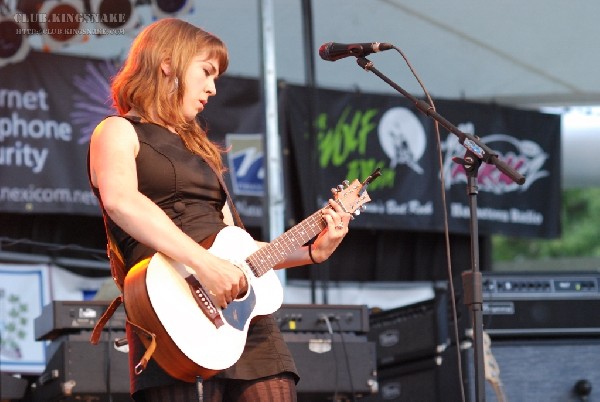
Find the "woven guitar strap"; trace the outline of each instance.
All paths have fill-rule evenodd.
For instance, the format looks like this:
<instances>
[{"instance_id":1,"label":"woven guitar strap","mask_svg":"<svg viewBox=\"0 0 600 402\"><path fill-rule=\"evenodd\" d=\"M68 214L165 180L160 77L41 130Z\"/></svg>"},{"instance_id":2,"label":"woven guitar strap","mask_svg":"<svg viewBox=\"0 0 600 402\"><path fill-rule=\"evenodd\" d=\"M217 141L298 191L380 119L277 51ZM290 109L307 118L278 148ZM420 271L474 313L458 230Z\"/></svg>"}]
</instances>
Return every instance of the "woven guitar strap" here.
<instances>
[{"instance_id":1,"label":"woven guitar strap","mask_svg":"<svg viewBox=\"0 0 600 402\"><path fill-rule=\"evenodd\" d=\"M126 269L123 256L109 228L107 215L100 199L99 200L102 212L107 240L107 254L113 280L117 286L121 294L114 299L95 325L90 338L90 342L95 345L99 342L103 329L119 306L123 303L123 296L124 282L126 274ZM136 371L139 367L141 372L145 368L156 348L156 339L155 334L147 330L132 322L126 317L127 322L139 336L145 337L149 340L149 344L144 354L136 366Z\"/></svg>"}]
</instances>

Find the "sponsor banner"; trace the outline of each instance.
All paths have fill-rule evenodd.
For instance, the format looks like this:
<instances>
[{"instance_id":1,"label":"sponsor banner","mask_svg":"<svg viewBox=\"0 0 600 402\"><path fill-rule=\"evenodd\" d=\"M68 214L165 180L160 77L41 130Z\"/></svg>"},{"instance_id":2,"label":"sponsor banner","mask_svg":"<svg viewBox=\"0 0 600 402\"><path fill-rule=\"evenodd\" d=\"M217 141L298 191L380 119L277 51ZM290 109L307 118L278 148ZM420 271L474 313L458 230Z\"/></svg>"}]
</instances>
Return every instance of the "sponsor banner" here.
<instances>
[{"instance_id":1,"label":"sponsor banner","mask_svg":"<svg viewBox=\"0 0 600 402\"><path fill-rule=\"evenodd\" d=\"M110 79L119 70L116 62L45 53L31 52L25 61L3 67L0 71L0 212L35 213L55 213L85 215L99 215L98 202L90 190L87 176L87 153L90 137L96 125L107 116L115 114L110 94ZM218 82L219 96L212 98L206 109L200 116L201 123L207 126L212 139L229 148L231 152L225 158L225 163L229 166L228 183L232 189L231 194L242 217L247 225L261 226L262 220L262 206L264 190L263 150L264 116L258 80L223 77Z\"/></svg>"},{"instance_id":2,"label":"sponsor banner","mask_svg":"<svg viewBox=\"0 0 600 402\"><path fill-rule=\"evenodd\" d=\"M116 68L111 62L32 52L24 62L4 66L0 71L0 210L4 212L35 213L69 213L87 215L99 215L98 203L88 185L86 161L89 138L95 126L106 116L114 113L109 96L107 78L116 72Z\"/></svg>"},{"instance_id":3,"label":"sponsor banner","mask_svg":"<svg viewBox=\"0 0 600 402\"><path fill-rule=\"evenodd\" d=\"M383 174L369 188L372 200L354 226L366 228L438 231L443 230L442 186L433 120L418 111L406 100L399 97L318 90L312 99L308 89L289 85L280 91L281 127L286 127L284 184L286 193L286 221L300 208L306 208L300 214L307 216L325 203L331 189L346 179L364 179L378 166ZM32 52L24 62L4 66L0 72L0 212L99 215L97 201L89 189L86 161L89 138L94 128L105 116L113 114L109 92L110 77L119 69L114 62ZM502 233L521 236L554 237L560 233L560 120L558 116L465 102L437 101L437 111L463 131L477 135L504 159L527 177L522 187L511 182L493 166L484 163L479 170L478 220L481 233ZM226 178L236 205L247 226L262 226L265 206L264 115L259 80L223 76L218 82L219 96L212 98L200 118L212 138L230 150L224 158L230 172ZM450 229L454 232L469 232L469 210L464 169L451 159L465 155L455 136L441 128L441 145ZM315 136L310 138L307 117L312 110L315 114Z\"/></svg>"},{"instance_id":4,"label":"sponsor banner","mask_svg":"<svg viewBox=\"0 0 600 402\"><path fill-rule=\"evenodd\" d=\"M293 154L300 173L298 179L304 190L304 205L323 205L329 195L328 189L343 180L366 179L378 166L383 174L369 186L368 191L372 200L358 219L353 222L353 227L427 231L442 231L444 226L443 194L446 198L450 231L456 233L470 233L470 211L465 169L455 158L464 158L466 150L459 142L457 137L440 126L440 143L438 147L434 120L420 112L407 100L398 97L368 94L352 94L329 90L320 90L311 98L308 89L287 85L285 94L290 141L298 151ZM560 234L560 117L498 106L454 101L437 101L437 112L465 133L476 135L503 160L526 177L525 185L517 185L494 166L485 163L478 169L477 222L481 234L499 233L518 236L555 237ZM306 118L309 104L314 106L314 127L312 134ZM440 173L440 148L444 168ZM318 192L315 197L311 187L316 187Z\"/></svg>"}]
</instances>

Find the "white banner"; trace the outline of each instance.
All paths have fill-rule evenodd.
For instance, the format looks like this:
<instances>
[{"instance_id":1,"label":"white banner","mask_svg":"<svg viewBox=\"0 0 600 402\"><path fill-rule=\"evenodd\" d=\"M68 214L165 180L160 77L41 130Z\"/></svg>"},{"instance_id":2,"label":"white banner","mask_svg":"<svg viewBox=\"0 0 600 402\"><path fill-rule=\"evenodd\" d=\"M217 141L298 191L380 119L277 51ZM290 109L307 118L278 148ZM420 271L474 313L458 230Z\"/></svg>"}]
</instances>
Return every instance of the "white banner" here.
<instances>
[{"instance_id":1,"label":"white banner","mask_svg":"<svg viewBox=\"0 0 600 402\"><path fill-rule=\"evenodd\" d=\"M62 301L67 300L89 300L93 298L102 285L108 279L109 273L107 270L107 278L92 278L76 274L68 270L55 266L50 266L50 279L52 300L58 300Z\"/></svg>"},{"instance_id":2,"label":"white banner","mask_svg":"<svg viewBox=\"0 0 600 402\"><path fill-rule=\"evenodd\" d=\"M43 306L50 302L48 274L49 267L43 264L33 265L1 264L0 269L0 368L1 372L26 373L41 373L46 365L45 356L45 347L43 342L36 342L34 334L34 319L41 314Z\"/></svg>"},{"instance_id":3,"label":"white banner","mask_svg":"<svg viewBox=\"0 0 600 402\"><path fill-rule=\"evenodd\" d=\"M40 374L44 371L46 364L46 341L35 341L34 320L41 315L43 307L54 300L69 300L74 301L92 299L100 288L109 278L91 278L76 274L68 270L53 265L41 264L0 264L0 371L5 372L24 374Z\"/></svg>"}]
</instances>

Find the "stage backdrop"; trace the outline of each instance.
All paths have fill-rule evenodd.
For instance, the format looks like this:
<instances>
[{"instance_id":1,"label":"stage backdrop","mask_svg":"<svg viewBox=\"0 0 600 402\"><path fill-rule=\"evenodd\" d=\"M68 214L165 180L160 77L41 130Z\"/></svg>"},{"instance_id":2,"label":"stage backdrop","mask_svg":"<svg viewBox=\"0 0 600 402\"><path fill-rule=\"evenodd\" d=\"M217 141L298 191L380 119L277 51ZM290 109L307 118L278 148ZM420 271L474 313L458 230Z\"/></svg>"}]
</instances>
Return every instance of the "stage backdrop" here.
<instances>
[{"instance_id":1,"label":"stage backdrop","mask_svg":"<svg viewBox=\"0 0 600 402\"><path fill-rule=\"evenodd\" d=\"M362 215L352 223L353 227L411 231L443 231L443 219L439 157L433 119L420 112L405 97L321 90L311 91L303 87L287 86L285 92L287 126L294 162L300 173L298 177L307 206L322 205L330 194L329 189L343 179L363 181L378 166L383 174L367 188L372 201ZM518 236L555 237L560 234L560 116L491 105L442 100L435 102L437 112L464 132L476 135L505 161L526 177L525 185L517 185L492 165L482 164L478 176L478 220L481 234L499 233ZM451 161L453 157L464 158L466 149L458 143L458 138L440 126L445 181L450 231L456 233L469 233L469 207L466 188L467 178L462 166ZM309 114L313 114L314 128L310 128Z\"/></svg>"},{"instance_id":2,"label":"stage backdrop","mask_svg":"<svg viewBox=\"0 0 600 402\"><path fill-rule=\"evenodd\" d=\"M363 215L352 224L355 228L440 232L443 228L438 157L432 120L418 112L402 97L317 90L313 93L302 87L284 86L279 95L286 170L284 176L288 217L303 218L321 206L330 195L330 189L345 179L364 179L378 166L384 174L368 188L372 201ZM86 161L89 138L95 125L113 112L109 95L109 79L119 68L114 62L32 52L25 61L3 67L0 71L0 212L15 213L98 215L98 204L88 188ZM560 117L496 106L454 101L437 101L437 111L462 130L479 136L506 161L526 176L526 183L519 187L492 166L483 164L479 172L478 214L480 233L485 234L499 233L518 236L555 237L560 234ZM247 226L262 225L264 193L264 121L258 80L222 76L217 85L219 95L212 99L201 118L213 138L231 149L226 159L230 172L228 179L237 206ZM442 147L451 232L468 233L469 220L465 173L462 168L451 161L452 157L462 157L464 153L455 136L442 130ZM309 127L311 110L317 131L311 139Z\"/></svg>"}]
</instances>

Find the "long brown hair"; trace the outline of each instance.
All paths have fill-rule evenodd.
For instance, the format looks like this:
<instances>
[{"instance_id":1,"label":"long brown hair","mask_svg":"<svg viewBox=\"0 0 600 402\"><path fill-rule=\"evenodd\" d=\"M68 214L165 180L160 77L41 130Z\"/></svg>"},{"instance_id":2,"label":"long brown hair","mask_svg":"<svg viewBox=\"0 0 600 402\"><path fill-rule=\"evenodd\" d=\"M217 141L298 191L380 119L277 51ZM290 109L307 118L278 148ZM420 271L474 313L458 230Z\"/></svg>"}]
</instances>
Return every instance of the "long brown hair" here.
<instances>
[{"instance_id":1,"label":"long brown hair","mask_svg":"<svg viewBox=\"0 0 600 402\"><path fill-rule=\"evenodd\" d=\"M143 120L166 127L172 127L182 139L188 149L202 157L221 173L224 168L221 156L222 149L208 139L207 134L196 120L187 121L182 112L181 104L186 83L184 82L185 72L193 57L203 52L210 58L216 58L219 64L220 75L228 68L228 53L225 44L216 36L182 20L171 18L164 18L149 25L135 38L126 61L112 81L113 102L119 114L123 115L134 108ZM173 74L166 77L162 70L161 63L169 60Z\"/></svg>"}]
</instances>

